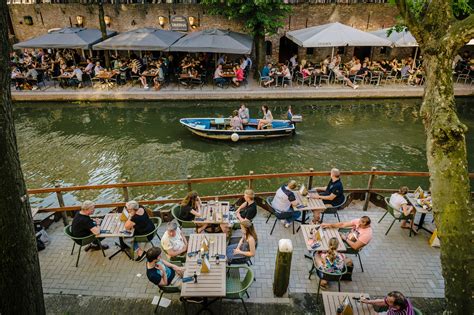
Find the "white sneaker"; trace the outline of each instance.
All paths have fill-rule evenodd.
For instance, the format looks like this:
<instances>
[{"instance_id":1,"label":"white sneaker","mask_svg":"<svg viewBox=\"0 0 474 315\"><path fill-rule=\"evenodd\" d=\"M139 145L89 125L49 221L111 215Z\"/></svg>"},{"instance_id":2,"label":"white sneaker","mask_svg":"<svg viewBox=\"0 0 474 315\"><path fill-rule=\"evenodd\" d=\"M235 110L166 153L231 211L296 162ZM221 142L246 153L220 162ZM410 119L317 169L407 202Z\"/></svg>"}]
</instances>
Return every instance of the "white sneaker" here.
<instances>
[{"instance_id":1,"label":"white sneaker","mask_svg":"<svg viewBox=\"0 0 474 315\"><path fill-rule=\"evenodd\" d=\"M284 219L282 219L279 221L283 224L286 224L288 222Z\"/></svg>"},{"instance_id":2,"label":"white sneaker","mask_svg":"<svg viewBox=\"0 0 474 315\"><path fill-rule=\"evenodd\" d=\"M32 89L33 90L38 90L38 87L37 86L33 86Z\"/></svg>"},{"instance_id":3,"label":"white sneaker","mask_svg":"<svg viewBox=\"0 0 474 315\"><path fill-rule=\"evenodd\" d=\"M150 88L148 87L150 86L146 85L145 84L144 89L148 90Z\"/></svg>"},{"instance_id":4,"label":"white sneaker","mask_svg":"<svg viewBox=\"0 0 474 315\"><path fill-rule=\"evenodd\" d=\"M353 87L354 91L356 88L357 90L359 86L358 85L354 85Z\"/></svg>"},{"instance_id":5,"label":"white sneaker","mask_svg":"<svg viewBox=\"0 0 474 315\"><path fill-rule=\"evenodd\" d=\"M292 223L285 223L284 227L287 228L289 228L291 224Z\"/></svg>"}]
</instances>

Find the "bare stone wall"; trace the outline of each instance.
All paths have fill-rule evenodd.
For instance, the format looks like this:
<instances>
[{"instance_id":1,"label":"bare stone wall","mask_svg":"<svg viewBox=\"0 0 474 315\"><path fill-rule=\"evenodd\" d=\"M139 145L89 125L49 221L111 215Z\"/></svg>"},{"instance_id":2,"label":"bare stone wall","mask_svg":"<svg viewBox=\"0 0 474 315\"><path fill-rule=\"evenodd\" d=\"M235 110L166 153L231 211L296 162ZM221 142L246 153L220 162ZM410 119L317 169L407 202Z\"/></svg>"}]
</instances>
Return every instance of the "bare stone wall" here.
<instances>
[{"instance_id":1,"label":"bare stone wall","mask_svg":"<svg viewBox=\"0 0 474 315\"><path fill-rule=\"evenodd\" d=\"M302 4L293 6L293 11L286 21L285 26L275 35L267 36L267 40L272 43L271 55L267 56L268 61L278 61L280 50L280 39L288 31L337 21L354 27L364 31L370 31L392 26L398 13L396 7L388 4L354 4L350 5L332 4ZM171 15L193 16L197 18L199 26L194 29L190 28L190 32L214 27L242 31L242 24L222 17L207 15L203 6L192 4L123 4L118 7L110 4L104 5L105 14L111 17L110 29L120 32L147 26L159 27L158 17L163 16L168 19ZM76 15L84 16L84 27L93 28L99 28L98 17L98 9L97 5L75 4L51 4L23 5L9 5L16 38L21 41L46 33L48 29L72 26L76 23ZM314 49L314 55L306 55L306 49L299 47L298 52L299 58L318 62L331 52L331 48L322 48ZM392 57L401 51L405 55L405 50L392 49L390 55L379 55L380 48L374 48L373 53L374 58L381 57L385 58ZM354 51L354 47L345 47L344 59L350 59ZM31 16L33 20L33 25L25 25L23 16ZM168 22L163 29L169 29ZM287 47L282 47L283 51Z\"/></svg>"}]
</instances>

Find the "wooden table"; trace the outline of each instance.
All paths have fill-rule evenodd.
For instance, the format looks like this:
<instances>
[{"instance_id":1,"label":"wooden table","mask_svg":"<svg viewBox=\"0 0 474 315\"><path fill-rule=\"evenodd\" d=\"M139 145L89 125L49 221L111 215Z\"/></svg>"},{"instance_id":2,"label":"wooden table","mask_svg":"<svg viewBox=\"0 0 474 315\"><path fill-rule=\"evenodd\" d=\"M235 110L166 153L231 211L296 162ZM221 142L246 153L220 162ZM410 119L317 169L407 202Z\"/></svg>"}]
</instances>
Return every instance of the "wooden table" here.
<instances>
[{"instance_id":1,"label":"wooden table","mask_svg":"<svg viewBox=\"0 0 474 315\"><path fill-rule=\"evenodd\" d=\"M417 201L417 199L413 193L407 193L406 198L411 205L415 208L416 212L417 212L421 213L420 219L418 223L417 225L416 223L417 229L418 232L421 228L422 229L432 234L434 232L423 227L424 221L427 213L431 212L431 208L427 209L423 208L423 206L419 205Z\"/></svg>"},{"instance_id":2,"label":"wooden table","mask_svg":"<svg viewBox=\"0 0 474 315\"><path fill-rule=\"evenodd\" d=\"M229 223L230 216L229 212L230 206L230 202L220 202L220 201L216 203L211 201L212 202L202 202L200 211L201 215L200 219L205 219L203 220L193 220L194 223L199 224L216 224ZM211 216L211 209L215 214L216 219L214 220ZM219 219L222 218L222 220Z\"/></svg>"},{"instance_id":3,"label":"wooden table","mask_svg":"<svg viewBox=\"0 0 474 315\"><path fill-rule=\"evenodd\" d=\"M188 241L188 245L187 254L192 252L196 252L200 250L202 242L205 237L209 240L209 261L215 261L215 255L218 254L222 255L226 255L226 246L227 248L226 235L223 233L216 233L214 234L191 234ZM197 261L197 255L192 257L187 257L186 261ZM225 265L225 259L224 262Z\"/></svg>"},{"instance_id":4,"label":"wooden table","mask_svg":"<svg viewBox=\"0 0 474 315\"><path fill-rule=\"evenodd\" d=\"M119 237L133 237L133 230L128 234L122 232L125 231L124 222L120 220L121 213L110 213L106 214L102 220L100 227L101 230L108 231L107 233L100 233L96 238ZM129 248L125 247L123 241L119 243L115 243L120 249L107 258L111 259L119 253L124 252L131 260L132 258L128 252Z\"/></svg>"},{"instance_id":5,"label":"wooden table","mask_svg":"<svg viewBox=\"0 0 474 315\"><path fill-rule=\"evenodd\" d=\"M302 205L308 204L304 207L298 207L294 208L294 211L302 211L302 217L301 222L302 224L306 224L306 211L311 211L315 210L320 211L324 211L327 207L321 199L310 198L316 194L312 193L309 193L307 197L302 196L298 190L294 192L297 202ZM306 204L305 200L306 198L307 202Z\"/></svg>"},{"instance_id":6,"label":"wooden table","mask_svg":"<svg viewBox=\"0 0 474 315\"><path fill-rule=\"evenodd\" d=\"M308 251L328 251L328 242L330 238L337 237L339 244L337 251L342 252L346 251L346 247L339 233L337 228L325 228L322 234L321 246L320 246L315 249L311 248L308 242L311 238L312 240L316 231L316 227L319 225L302 225L301 228L306 247ZM310 234L312 228L313 230L313 235Z\"/></svg>"},{"instance_id":7,"label":"wooden table","mask_svg":"<svg viewBox=\"0 0 474 315\"><path fill-rule=\"evenodd\" d=\"M323 290L322 294L324 309L326 315L337 315L337 309L348 295L351 300L351 304L353 308L353 315L375 315L378 313L374 310L372 305L361 303L353 299L353 297L359 298L362 294L369 298L369 294L359 293L332 292L324 292Z\"/></svg>"}]
</instances>

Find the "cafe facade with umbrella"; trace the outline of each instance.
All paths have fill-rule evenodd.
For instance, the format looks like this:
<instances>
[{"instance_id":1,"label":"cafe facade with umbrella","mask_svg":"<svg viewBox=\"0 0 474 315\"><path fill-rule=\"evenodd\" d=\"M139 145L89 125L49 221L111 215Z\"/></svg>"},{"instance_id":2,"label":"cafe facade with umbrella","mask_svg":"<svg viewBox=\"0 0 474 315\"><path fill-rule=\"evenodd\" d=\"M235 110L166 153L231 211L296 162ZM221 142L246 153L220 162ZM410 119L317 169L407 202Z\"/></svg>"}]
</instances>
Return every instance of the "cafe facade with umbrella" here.
<instances>
[{"instance_id":1,"label":"cafe facade with umbrella","mask_svg":"<svg viewBox=\"0 0 474 315\"><path fill-rule=\"evenodd\" d=\"M335 48L347 46L360 47L377 47L390 46L393 44L387 39L381 38L377 36L338 22L337 22L291 31L286 34L286 37L301 47L308 48L331 48L331 59L334 54Z\"/></svg>"}]
</instances>

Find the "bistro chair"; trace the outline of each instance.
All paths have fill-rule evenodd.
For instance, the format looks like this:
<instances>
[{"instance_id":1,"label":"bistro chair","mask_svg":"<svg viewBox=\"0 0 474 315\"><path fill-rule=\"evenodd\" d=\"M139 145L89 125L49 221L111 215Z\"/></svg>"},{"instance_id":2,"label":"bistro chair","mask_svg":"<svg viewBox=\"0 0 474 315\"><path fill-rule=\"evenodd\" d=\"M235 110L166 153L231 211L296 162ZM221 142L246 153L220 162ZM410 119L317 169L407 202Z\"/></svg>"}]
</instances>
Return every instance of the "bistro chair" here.
<instances>
[{"instance_id":1,"label":"bistro chair","mask_svg":"<svg viewBox=\"0 0 474 315\"><path fill-rule=\"evenodd\" d=\"M76 267L78 267L78 264L82 247L90 244L97 240L98 244L102 251L104 257L106 256L103 248L102 247L100 240L96 238L97 237L93 234L85 237L74 237L72 234L71 229L71 225L67 225L64 229L64 233L71 239L74 241L71 253L72 256L74 251L76 243L79 247L76 263Z\"/></svg>"},{"instance_id":2,"label":"bistro chair","mask_svg":"<svg viewBox=\"0 0 474 315\"><path fill-rule=\"evenodd\" d=\"M191 221L185 221L180 219L179 217L180 205L174 205L171 210L171 213L174 218L179 224L182 228L194 228L195 230L196 226L195 223Z\"/></svg>"},{"instance_id":3,"label":"bistro chair","mask_svg":"<svg viewBox=\"0 0 474 315\"><path fill-rule=\"evenodd\" d=\"M311 280L311 277L315 270L317 272L319 279L318 287L316 304L318 304L319 300L319 296L321 284L321 280L325 280L329 282L337 282L338 284L338 291L341 292L340 282L343 275L347 273L347 268L345 265L344 268L341 272L335 273L328 272L321 270L316 267L314 262L313 261L313 265L310 271L309 270L309 275L308 279Z\"/></svg>"},{"instance_id":4,"label":"bistro chair","mask_svg":"<svg viewBox=\"0 0 474 315\"><path fill-rule=\"evenodd\" d=\"M363 265L361 260L360 251L365 247L362 247L356 250L351 247L345 242L344 243L345 247L346 245L346 250L343 254L354 255L359 258L358 259L361 267L362 272L364 272ZM350 232L351 229L343 228L341 229L339 229L339 231L345 233Z\"/></svg>"},{"instance_id":5,"label":"bistro chair","mask_svg":"<svg viewBox=\"0 0 474 315\"><path fill-rule=\"evenodd\" d=\"M246 314L249 314L243 298L246 294L248 298L247 290L252 284L254 280L254 275L252 270L250 267L243 265L237 266L227 266L226 290L226 294L225 299L240 299L244 307ZM245 274L243 279L241 279L241 274Z\"/></svg>"},{"instance_id":6,"label":"bistro chair","mask_svg":"<svg viewBox=\"0 0 474 315\"><path fill-rule=\"evenodd\" d=\"M162 298L163 294L170 294L177 293L181 292L181 288L179 286L175 286L170 285L166 286L159 286L159 299L154 311L155 315L156 314L159 308L159 305ZM183 263L175 261L177 262L173 262L173 264L181 267ZM184 303L183 305L185 309L185 314L186 312L186 306Z\"/></svg>"},{"instance_id":7,"label":"bistro chair","mask_svg":"<svg viewBox=\"0 0 474 315\"><path fill-rule=\"evenodd\" d=\"M133 238L133 243L146 243L145 245L149 243L153 246L155 246L152 241L155 235L161 240L160 236L158 234L158 229L161 225L162 221L161 218L157 217L150 217L150 219L153 223L155 227L153 231L147 234L143 235L135 235ZM136 257L134 257L134 252L132 249L132 259Z\"/></svg>"},{"instance_id":8,"label":"bistro chair","mask_svg":"<svg viewBox=\"0 0 474 315\"><path fill-rule=\"evenodd\" d=\"M275 216L275 220L273 226L270 233L271 236L273 232L277 222L279 220L287 219L292 217L292 212L280 213L274 209L271 205L273 200L273 197L267 197L266 202L266 204L264 204L266 210L270 212L269 216L267 218L266 223L268 223L268 222L271 217L271 216ZM294 224L295 220L292 221L293 234L295 234L295 226Z\"/></svg>"},{"instance_id":9,"label":"bistro chair","mask_svg":"<svg viewBox=\"0 0 474 315\"><path fill-rule=\"evenodd\" d=\"M312 85L311 84L312 77L310 76L304 77L302 73L298 72L296 74L296 80L297 84L300 83L302 87L304 84Z\"/></svg>"},{"instance_id":10,"label":"bistro chair","mask_svg":"<svg viewBox=\"0 0 474 315\"><path fill-rule=\"evenodd\" d=\"M414 220L414 216L415 216L412 212L408 215L404 215L403 213L396 209L390 204L389 197L385 197L385 201L387 206L386 208L386 212L385 213L378 222L379 224L389 212L392 217L393 217L393 220L390 226L386 232L385 235L387 235L396 221L409 220L411 221L411 226L409 234L410 238L412 234L412 228Z\"/></svg>"},{"instance_id":11,"label":"bistro chair","mask_svg":"<svg viewBox=\"0 0 474 315\"><path fill-rule=\"evenodd\" d=\"M342 210L347 200L347 198L344 194L344 198L343 200L340 204L333 206L327 207L321 215L321 219L320 222L323 223L325 213L326 214L334 214L335 217L337 217L338 221L341 222L340 219L338 212L338 210Z\"/></svg>"},{"instance_id":12,"label":"bistro chair","mask_svg":"<svg viewBox=\"0 0 474 315\"><path fill-rule=\"evenodd\" d=\"M414 314L417 315L423 315L423 314L418 308L414 307L413 308Z\"/></svg>"}]
</instances>

